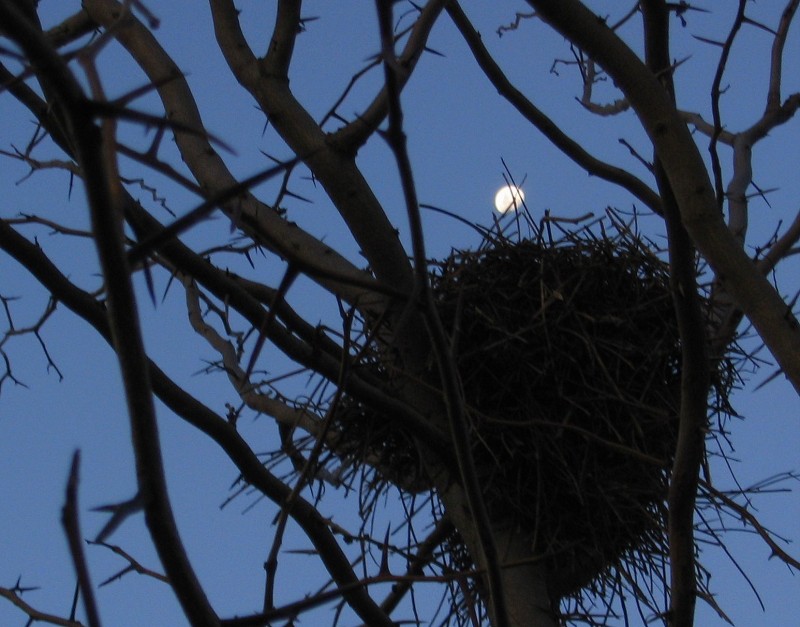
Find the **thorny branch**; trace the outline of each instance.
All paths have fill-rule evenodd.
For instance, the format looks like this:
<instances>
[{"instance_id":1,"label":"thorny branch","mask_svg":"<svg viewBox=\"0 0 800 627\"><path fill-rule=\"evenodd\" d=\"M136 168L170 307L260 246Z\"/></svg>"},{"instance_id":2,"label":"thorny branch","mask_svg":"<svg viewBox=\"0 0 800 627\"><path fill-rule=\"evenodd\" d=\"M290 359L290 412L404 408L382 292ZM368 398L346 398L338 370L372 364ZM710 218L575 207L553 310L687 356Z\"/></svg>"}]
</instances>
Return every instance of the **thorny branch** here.
<instances>
[{"instance_id":1,"label":"thorny branch","mask_svg":"<svg viewBox=\"0 0 800 627\"><path fill-rule=\"evenodd\" d=\"M175 132L176 143L184 160L208 198L240 187L239 183L227 167L209 140L193 95L182 73L149 30L131 15L125 15L122 25L117 23L119 4L113 0L92 0L84 5L93 19L106 28L114 28L116 38L126 49L158 88L158 93L172 122L188 129L195 129L195 133ZM368 277L332 249L300 229L297 225L288 222L276 211L260 202L251 194L245 191L242 195L220 207L232 221L246 233L281 256L294 260L301 266L310 270L309 276L330 276L341 277L343 281L320 281L348 299L368 298L365 290L352 287L364 282ZM314 155L319 145L306 145L295 151L298 156Z\"/></svg>"},{"instance_id":2,"label":"thorny branch","mask_svg":"<svg viewBox=\"0 0 800 627\"><path fill-rule=\"evenodd\" d=\"M518 90L505 75L499 65L494 61L458 2L451 2L447 7L447 12L463 36L477 62L493 86L530 122L538 129L556 146L575 162L589 173L621 186L656 213L661 213L661 201L657 194L645 183L626 170L606 163L590 154L579 142L570 137L554 122L541 111Z\"/></svg>"},{"instance_id":3,"label":"thorny branch","mask_svg":"<svg viewBox=\"0 0 800 627\"><path fill-rule=\"evenodd\" d=\"M244 439L237 433L235 426L198 401L165 375L151 360L149 366L154 393L172 411L216 442L228 455L245 481L276 503L283 503L290 493L290 488L267 470ZM92 296L70 283L44 255L41 250L17 234L0 220L0 247L17 259L61 302L93 326L107 342L111 343L111 335L103 309ZM329 524L312 504L304 499L297 499L291 513L317 549L322 560L337 583L343 586L358 580L349 563L330 530ZM362 616L383 616L382 611L372 615L373 602L363 590L357 589L344 595Z\"/></svg>"},{"instance_id":4,"label":"thorny branch","mask_svg":"<svg viewBox=\"0 0 800 627\"><path fill-rule=\"evenodd\" d=\"M30 620L30 624L39 623L54 625L61 627L85 627L84 623L38 610L28 603L22 598L22 592L15 588L10 588L0 587L0 596L6 599L28 616Z\"/></svg>"},{"instance_id":5,"label":"thorny branch","mask_svg":"<svg viewBox=\"0 0 800 627\"><path fill-rule=\"evenodd\" d=\"M5 350L6 343L14 336L34 335L42 350L46 359L48 371L53 370L58 376L60 381L65 378L53 359L41 334L42 329L47 321L56 310L58 301L51 297L43 312L35 323L27 327L19 328L15 327L11 314L9 303L17 298L0 296L0 302L2 302L8 324L8 328L0 339L0 353L5 363L5 371L0 378L0 391L4 381L9 380L18 385L25 385L12 374L10 359Z\"/></svg>"},{"instance_id":6,"label":"thorny branch","mask_svg":"<svg viewBox=\"0 0 800 627\"><path fill-rule=\"evenodd\" d=\"M101 582L98 587L102 587L120 579L130 572L134 572L157 580L169 584L168 578L162 574L145 567L122 548L116 545L112 545L102 541L88 541L89 545L103 546L121 557L129 564L117 573Z\"/></svg>"},{"instance_id":7,"label":"thorny branch","mask_svg":"<svg viewBox=\"0 0 800 627\"><path fill-rule=\"evenodd\" d=\"M85 104L87 99L69 69L26 18L13 7L0 2L0 16L10 28L16 41L42 73L42 79L59 98L60 112L69 123L70 133L77 157L87 182L86 189L96 243L108 290L109 321L125 385L141 492L148 524L156 547L187 615L195 624L215 626L218 620L192 570L178 534L167 495L147 366L139 330L138 317L123 246L121 207L119 203L118 181L110 179L112 164L107 162L107 151L113 150L114 137L108 135L108 125L102 132L97 128Z\"/></svg>"},{"instance_id":8,"label":"thorny branch","mask_svg":"<svg viewBox=\"0 0 800 627\"><path fill-rule=\"evenodd\" d=\"M712 499L718 500L738 516L745 525L750 525L770 549L773 555L777 557L791 567L800 571L800 560L787 552L775 539L774 534L770 533L759 520L757 516L751 511L749 507L738 502L728 494L716 488L704 480L701 487L708 492Z\"/></svg>"},{"instance_id":9,"label":"thorny branch","mask_svg":"<svg viewBox=\"0 0 800 627\"><path fill-rule=\"evenodd\" d=\"M76 452L73 457L66 490L66 500L62 510L62 524L67 537L69 547L77 577L79 590L82 597L89 627L100 627L101 624L92 584L84 551L79 520L77 491L79 483L80 453Z\"/></svg>"},{"instance_id":10,"label":"thorny branch","mask_svg":"<svg viewBox=\"0 0 800 627\"><path fill-rule=\"evenodd\" d=\"M723 190L722 173L717 148L717 140L723 129L720 111L720 99L723 93L720 87L732 46L737 34L743 23L746 4L746 0L740 0L737 12L727 38L723 44L719 60L711 88L712 125L713 130L708 148L712 164L712 169L717 197L718 208L722 211L724 201ZM741 237L743 242L744 233L739 234L734 228L734 234Z\"/></svg>"},{"instance_id":11,"label":"thorny branch","mask_svg":"<svg viewBox=\"0 0 800 627\"><path fill-rule=\"evenodd\" d=\"M647 70L628 46L597 20L595 15L576 0L566 0L560 4L547 0L527 0L544 16L547 21L598 61L626 94L661 158L680 207L682 220L694 243L718 276L723 278L725 288L749 318L796 390L800 391L800 327L781 297L757 269L732 236L719 214L711 183L703 161L689 132L676 109L672 106L655 76Z\"/></svg>"}]
</instances>

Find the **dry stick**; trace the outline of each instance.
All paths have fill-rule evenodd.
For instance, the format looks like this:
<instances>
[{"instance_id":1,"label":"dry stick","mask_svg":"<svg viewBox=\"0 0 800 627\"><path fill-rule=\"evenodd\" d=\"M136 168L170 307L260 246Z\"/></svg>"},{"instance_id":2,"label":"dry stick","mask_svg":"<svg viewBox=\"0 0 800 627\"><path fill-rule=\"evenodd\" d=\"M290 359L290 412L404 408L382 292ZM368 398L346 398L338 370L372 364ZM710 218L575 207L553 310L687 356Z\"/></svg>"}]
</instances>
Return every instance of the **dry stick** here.
<instances>
[{"instance_id":1,"label":"dry stick","mask_svg":"<svg viewBox=\"0 0 800 627\"><path fill-rule=\"evenodd\" d=\"M88 568L83 550L79 521L77 491L79 479L80 452L76 451L73 455L66 491L66 499L62 511L62 522L68 541L70 552L77 575L80 592L83 599L87 619L90 627L100 627L101 623L99 618Z\"/></svg>"},{"instance_id":2,"label":"dry stick","mask_svg":"<svg viewBox=\"0 0 800 627\"><path fill-rule=\"evenodd\" d=\"M284 163L280 163L245 179L236 185L206 199L199 205L164 228L158 233L139 242L128 253L129 260L132 265L142 260L155 251L165 242L190 229L208 217L214 210L225 205L241 194L249 191L258 184L265 182L277 175L292 167L301 160L298 156Z\"/></svg>"},{"instance_id":3,"label":"dry stick","mask_svg":"<svg viewBox=\"0 0 800 627\"><path fill-rule=\"evenodd\" d=\"M121 557L128 562L128 565L118 572L100 583L98 587L102 587L112 582L120 579L129 572L135 572L141 575L147 576L167 584L169 584L168 578L162 574L145 567L132 556L118 545L114 545L101 541L86 541L91 545L103 546Z\"/></svg>"},{"instance_id":4,"label":"dry stick","mask_svg":"<svg viewBox=\"0 0 800 627\"><path fill-rule=\"evenodd\" d=\"M460 477L477 530L479 542L485 563L489 605L496 627L506 627L509 623L499 557L474 464L457 369L431 293L424 244L424 237L412 170L406 148L398 86L401 70L392 46L392 17L391 6L381 0L376 0L385 73L385 87L388 98L388 127L386 138L397 162L406 203L412 237L415 276L414 289L422 299L424 317L431 339L444 389L444 398Z\"/></svg>"},{"instance_id":5,"label":"dry stick","mask_svg":"<svg viewBox=\"0 0 800 627\"><path fill-rule=\"evenodd\" d=\"M462 579L467 576L474 576L481 571L462 571L439 575L401 575L383 574L364 578L354 583L331 590L324 591L310 598L303 599L263 613L223 620L220 627L260 627L268 625L277 620L296 617L299 613L317 607L340 597L355 588L389 583L397 585L420 583L444 583ZM392 622L389 627L397 627L400 623ZM367 627L374 627L374 623L368 623Z\"/></svg>"},{"instance_id":6,"label":"dry stick","mask_svg":"<svg viewBox=\"0 0 800 627\"><path fill-rule=\"evenodd\" d=\"M267 339L270 326L277 316L277 310L281 303L285 301L288 291L299 274L299 270L290 262L278 287L271 300L267 315L259 329L258 337L245 372L244 377L245 381L249 380L261 351Z\"/></svg>"},{"instance_id":7,"label":"dry stick","mask_svg":"<svg viewBox=\"0 0 800 627\"><path fill-rule=\"evenodd\" d=\"M434 558L434 552L452 533L454 528L451 522L446 518L441 518L428 536L419 546L410 562L405 574L405 578L393 586L391 591L380 605L387 613L393 611L411 588L412 577L419 577L423 575L424 569Z\"/></svg>"},{"instance_id":8,"label":"dry stick","mask_svg":"<svg viewBox=\"0 0 800 627\"><path fill-rule=\"evenodd\" d=\"M8 0L1 0L0 16L10 35L25 53L58 100L56 104L68 124L77 159L83 170L95 239L108 290L109 322L122 373L129 413L139 486L152 539L185 613L193 625L215 627L219 622L189 562L178 533L167 494L147 362L142 343L135 300L123 243L121 206L113 188L120 183L111 180L104 148L114 138L102 137L92 118L91 110L81 88L57 53Z\"/></svg>"}]
</instances>

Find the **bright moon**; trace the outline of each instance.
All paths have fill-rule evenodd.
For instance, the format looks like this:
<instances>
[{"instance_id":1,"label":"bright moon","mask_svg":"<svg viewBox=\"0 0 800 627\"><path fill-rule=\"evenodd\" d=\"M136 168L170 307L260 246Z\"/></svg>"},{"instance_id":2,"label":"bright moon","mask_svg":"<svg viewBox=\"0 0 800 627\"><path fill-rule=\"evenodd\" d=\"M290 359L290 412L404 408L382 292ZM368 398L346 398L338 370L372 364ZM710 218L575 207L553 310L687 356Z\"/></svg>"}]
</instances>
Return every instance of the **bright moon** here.
<instances>
[{"instance_id":1,"label":"bright moon","mask_svg":"<svg viewBox=\"0 0 800 627\"><path fill-rule=\"evenodd\" d=\"M520 207L525 198L525 194L521 188L511 185L503 187L496 193L494 201L495 207L499 213L504 214L510 210L514 210Z\"/></svg>"}]
</instances>

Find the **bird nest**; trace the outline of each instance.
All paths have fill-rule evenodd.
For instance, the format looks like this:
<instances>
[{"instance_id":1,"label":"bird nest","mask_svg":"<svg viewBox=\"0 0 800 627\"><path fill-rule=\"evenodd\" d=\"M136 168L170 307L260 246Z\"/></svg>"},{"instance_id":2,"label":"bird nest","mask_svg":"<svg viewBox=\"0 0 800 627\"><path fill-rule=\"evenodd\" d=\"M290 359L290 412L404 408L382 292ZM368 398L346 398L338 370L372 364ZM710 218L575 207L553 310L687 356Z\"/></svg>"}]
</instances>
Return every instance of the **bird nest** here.
<instances>
[{"instance_id":1,"label":"bird nest","mask_svg":"<svg viewBox=\"0 0 800 627\"><path fill-rule=\"evenodd\" d=\"M663 554L668 474L676 445L680 399L680 336L670 293L668 266L651 245L619 223L613 234L583 228L554 238L514 239L493 236L478 250L453 251L447 259L432 264L430 278L438 312L451 340L466 404L476 470L491 519L528 532L534 551L546 560L552 598L566 598L607 577L621 561ZM383 479L402 487L400 476L420 484L419 442L354 399L343 397L335 421L354 458L371 456L373 467L386 469ZM721 363L715 376L715 407L726 404L731 385L729 370ZM391 380L381 358L386 347L367 346L368 367Z\"/></svg>"}]
</instances>

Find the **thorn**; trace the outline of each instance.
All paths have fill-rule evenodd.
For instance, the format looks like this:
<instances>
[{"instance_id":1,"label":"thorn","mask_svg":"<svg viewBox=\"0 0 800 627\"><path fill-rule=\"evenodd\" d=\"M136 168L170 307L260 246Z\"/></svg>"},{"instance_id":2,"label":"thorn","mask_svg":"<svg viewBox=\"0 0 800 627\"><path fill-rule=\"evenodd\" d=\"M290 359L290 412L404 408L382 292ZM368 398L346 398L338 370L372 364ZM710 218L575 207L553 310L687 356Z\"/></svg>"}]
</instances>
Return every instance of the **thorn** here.
<instances>
[{"instance_id":1,"label":"thorn","mask_svg":"<svg viewBox=\"0 0 800 627\"><path fill-rule=\"evenodd\" d=\"M389 566L389 538L391 525L390 524L387 528L381 552L381 561L378 576L391 576L391 572Z\"/></svg>"}]
</instances>

